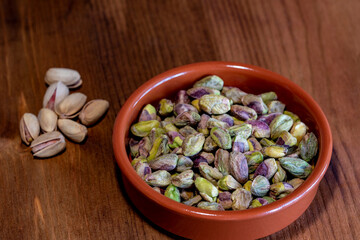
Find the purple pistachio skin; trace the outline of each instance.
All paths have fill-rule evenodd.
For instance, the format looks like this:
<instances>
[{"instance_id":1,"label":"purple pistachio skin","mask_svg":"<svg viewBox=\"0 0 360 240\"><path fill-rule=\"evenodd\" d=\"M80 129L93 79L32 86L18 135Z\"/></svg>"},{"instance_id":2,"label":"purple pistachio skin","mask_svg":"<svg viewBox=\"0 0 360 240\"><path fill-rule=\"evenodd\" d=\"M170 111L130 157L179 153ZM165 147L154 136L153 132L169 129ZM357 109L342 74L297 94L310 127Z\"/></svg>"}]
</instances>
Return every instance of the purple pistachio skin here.
<instances>
[{"instance_id":1,"label":"purple pistachio skin","mask_svg":"<svg viewBox=\"0 0 360 240\"><path fill-rule=\"evenodd\" d=\"M175 104L181 104L179 103L186 104L187 104L191 102L189 97L186 92L186 90L181 90L177 93L176 97Z\"/></svg>"},{"instance_id":2,"label":"purple pistachio skin","mask_svg":"<svg viewBox=\"0 0 360 240\"><path fill-rule=\"evenodd\" d=\"M252 109L248 107L239 105L232 105L231 108L231 113L238 119L244 121L251 119L256 119L257 117L257 113Z\"/></svg>"},{"instance_id":3,"label":"purple pistachio skin","mask_svg":"<svg viewBox=\"0 0 360 240\"><path fill-rule=\"evenodd\" d=\"M208 87L194 87L187 90L187 94L191 97L196 99L200 98L205 95L210 94L214 94L219 93L219 91Z\"/></svg>"},{"instance_id":4,"label":"purple pistachio skin","mask_svg":"<svg viewBox=\"0 0 360 240\"><path fill-rule=\"evenodd\" d=\"M243 97L242 98L242 103L246 106L250 108L254 109L257 114L266 114L268 110L266 105L264 103L261 97L255 95L249 94L248 94Z\"/></svg>"},{"instance_id":5,"label":"purple pistachio skin","mask_svg":"<svg viewBox=\"0 0 360 240\"><path fill-rule=\"evenodd\" d=\"M269 126L272 121L279 115L281 115L281 113L275 112L277 113L272 113L260 116L257 120L261 121L265 123Z\"/></svg>"},{"instance_id":6,"label":"purple pistachio skin","mask_svg":"<svg viewBox=\"0 0 360 240\"><path fill-rule=\"evenodd\" d=\"M264 176L266 176L268 173L268 167L263 161L256 169L254 174L254 178L259 175Z\"/></svg>"},{"instance_id":7,"label":"purple pistachio skin","mask_svg":"<svg viewBox=\"0 0 360 240\"><path fill-rule=\"evenodd\" d=\"M219 204L221 204L222 205L224 209L230 209L232 205L231 194L230 192L226 191L224 192L220 192L218 196Z\"/></svg>"},{"instance_id":8,"label":"purple pistachio skin","mask_svg":"<svg viewBox=\"0 0 360 240\"><path fill-rule=\"evenodd\" d=\"M246 158L243 153L237 152L233 152L231 153L230 154L230 159L229 163L230 167L230 172L233 177L240 183L242 184L246 182L248 179L248 166Z\"/></svg>"},{"instance_id":9,"label":"purple pistachio skin","mask_svg":"<svg viewBox=\"0 0 360 240\"><path fill-rule=\"evenodd\" d=\"M184 112L194 112L198 113L198 110L193 106L190 104L180 103L175 105L174 110L175 115L179 115L183 113Z\"/></svg>"},{"instance_id":10,"label":"purple pistachio skin","mask_svg":"<svg viewBox=\"0 0 360 240\"><path fill-rule=\"evenodd\" d=\"M268 204L268 201L266 199L262 198L256 198L256 200L258 200L263 206Z\"/></svg>"},{"instance_id":11,"label":"purple pistachio skin","mask_svg":"<svg viewBox=\"0 0 360 240\"><path fill-rule=\"evenodd\" d=\"M210 118L210 116L206 114L202 114L201 117L200 122L198 124L198 128L197 128L199 132L199 129L206 129L207 127L207 123Z\"/></svg>"},{"instance_id":12,"label":"purple pistachio skin","mask_svg":"<svg viewBox=\"0 0 360 240\"><path fill-rule=\"evenodd\" d=\"M248 123L252 125L252 128L254 136L258 138L269 138L270 136L270 127L264 122L257 120L249 120L245 122Z\"/></svg>"},{"instance_id":13,"label":"purple pistachio skin","mask_svg":"<svg viewBox=\"0 0 360 240\"><path fill-rule=\"evenodd\" d=\"M197 156L193 161L194 165L192 166L195 168L199 168L199 164L202 162L208 163L207 159L202 156Z\"/></svg>"},{"instance_id":14,"label":"purple pistachio skin","mask_svg":"<svg viewBox=\"0 0 360 240\"><path fill-rule=\"evenodd\" d=\"M183 137L185 136L182 136L179 132L173 131L169 131L167 134L169 138L169 143L171 144L173 143L175 138L178 137L182 140L186 139Z\"/></svg>"},{"instance_id":15,"label":"purple pistachio skin","mask_svg":"<svg viewBox=\"0 0 360 240\"><path fill-rule=\"evenodd\" d=\"M221 114L223 115L215 116L214 118L221 121L226 123L228 126L229 127L233 126L234 124L234 120L230 115L226 114Z\"/></svg>"}]
</instances>

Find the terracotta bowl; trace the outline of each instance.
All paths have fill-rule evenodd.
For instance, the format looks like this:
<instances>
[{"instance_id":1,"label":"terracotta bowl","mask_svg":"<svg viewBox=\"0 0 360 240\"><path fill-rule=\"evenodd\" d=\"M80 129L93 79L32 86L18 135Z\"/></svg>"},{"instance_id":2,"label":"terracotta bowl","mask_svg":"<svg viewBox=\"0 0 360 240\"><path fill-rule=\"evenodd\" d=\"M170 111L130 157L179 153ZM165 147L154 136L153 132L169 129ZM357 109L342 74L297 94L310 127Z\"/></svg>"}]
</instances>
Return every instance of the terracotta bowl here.
<instances>
[{"instance_id":1,"label":"terracotta bowl","mask_svg":"<svg viewBox=\"0 0 360 240\"><path fill-rule=\"evenodd\" d=\"M229 239L233 238L252 239L263 237L279 231L297 219L308 207L316 194L319 184L327 169L330 161L332 149L332 137L329 125L323 112L313 98L293 82L277 74L259 67L231 62L202 62L188 65L169 70L147 81L132 94L123 106L116 119L113 134L113 147L116 159L122 173L123 184L129 197L135 206L152 222L170 232L183 237L194 239ZM131 124L137 120L140 110L148 103L155 103L162 98L171 98L178 90L190 88L194 82L204 76L214 74L220 76L228 86L236 86L247 92L256 94L268 91L275 91L281 101L285 103L288 110L296 113L309 128L314 131L319 140L319 156L315 167L312 173L304 183L290 195L271 204L258 208L240 211L217 211L203 210L176 202L156 192L141 179L132 168L127 150L128 135Z\"/></svg>"}]
</instances>

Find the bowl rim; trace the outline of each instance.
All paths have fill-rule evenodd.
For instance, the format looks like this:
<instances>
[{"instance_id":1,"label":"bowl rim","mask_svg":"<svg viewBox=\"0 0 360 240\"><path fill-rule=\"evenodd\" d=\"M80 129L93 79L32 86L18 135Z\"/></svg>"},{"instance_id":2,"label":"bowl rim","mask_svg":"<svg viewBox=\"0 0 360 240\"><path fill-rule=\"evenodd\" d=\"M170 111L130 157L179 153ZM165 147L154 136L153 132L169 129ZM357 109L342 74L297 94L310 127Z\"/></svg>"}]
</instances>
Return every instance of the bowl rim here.
<instances>
[{"instance_id":1,"label":"bowl rim","mask_svg":"<svg viewBox=\"0 0 360 240\"><path fill-rule=\"evenodd\" d=\"M234 221L243 220L251 218L255 219L271 213L279 211L284 208L287 208L299 201L303 196L309 193L315 188L317 188L325 173L330 163L333 145L331 130L325 115L315 100L299 86L290 80L278 74L257 66L235 62L221 61L211 61L194 63L173 68L155 76L136 89L126 101L118 113L114 124L113 133L113 149L117 163L122 173L122 176L127 178L131 182L140 182L140 184L134 184L136 188L151 200L174 212L191 217L221 221ZM320 144L317 163L311 174L301 186L292 193L284 198L267 205L257 208L238 211L217 211L201 209L176 202L160 194L153 194L156 192L140 178L133 169L129 161L125 161L121 159L129 160L125 145L125 139L128 129L121 128L122 125L126 125L127 119L122 116L127 116L132 110L132 106L136 105L140 99L154 87L164 83L187 72L197 71L194 69L206 67L210 69L214 67L231 68L241 69L242 71L257 75L257 77L275 79L280 82L289 86L292 92L302 97L306 105L311 105L309 110L318 123L319 129L319 140Z\"/></svg>"}]
</instances>

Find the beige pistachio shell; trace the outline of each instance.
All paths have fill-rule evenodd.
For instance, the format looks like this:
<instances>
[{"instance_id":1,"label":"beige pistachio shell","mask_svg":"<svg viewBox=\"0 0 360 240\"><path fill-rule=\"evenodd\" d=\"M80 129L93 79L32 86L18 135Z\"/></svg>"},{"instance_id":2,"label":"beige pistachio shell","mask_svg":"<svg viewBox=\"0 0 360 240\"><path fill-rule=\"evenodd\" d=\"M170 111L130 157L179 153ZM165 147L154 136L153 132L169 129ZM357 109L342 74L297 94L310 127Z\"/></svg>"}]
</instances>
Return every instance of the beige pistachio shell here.
<instances>
[{"instance_id":1,"label":"beige pistachio shell","mask_svg":"<svg viewBox=\"0 0 360 240\"><path fill-rule=\"evenodd\" d=\"M38 118L40 126L43 132L51 132L56 130L57 126L57 121L58 117L56 113L50 109L46 108L42 108L39 112L38 114Z\"/></svg>"},{"instance_id":2,"label":"beige pistachio shell","mask_svg":"<svg viewBox=\"0 0 360 240\"><path fill-rule=\"evenodd\" d=\"M66 119L58 119L58 126L62 133L69 138L74 141L79 143L83 141L87 135L87 128L81 124L76 122L72 120Z\"/></svg>"},{"instance_id":3,"label":"beige pistachio shell","mask_svg":"<svg viewBox=\"0 0 360 240\"><path fill-rule=\"evenodd\" d=\"M81 93L74 93L69 95L66 98L58 104L55 110L56 112L59 116L59 118L73 118L79 115L80 111L86 102L87 96Z\"/></svg>"},{"instance_id":4,"label":"beige pistachio shell","mask_svg":"<svg viewBox=\"0 0 360 240\"><path fill-rule=\"evenodd\" d=\"M91 125L97 122L104 114L106 112L109 107L109 102L105 100L100 99L96 99L88 102L83 108L79 115L79 120L80 118L81 123L87 126Z\"/></svg>"},{"instance_id":5,"label":"beige pistachio shell","mask_svg":"<svg viewBox=\"0 0 360 240\"><path fill-rule=\"evenodd\" d=\"M58 82L51 84L47 89L43 99L43 108L48 108L52 110L54 110L59 103L69 95L69 89L61 82Z\"/></svg>"},{"instance_id":6,"label":"beige pistachio shell","mask_svg":"<svg viewBox=\"0 0 360 240\"><path fill-rule=\"evenodd\" d=\"M33 156L41 158L44 158L51 157L61 152L66 146L65 138L64 137L61 133L57 131L53 131L53 132L46 133L41 135L33 141L30 147L32 148Z\"/></svg>"},{"instance_id":7,"label":"beige pistachio shell","mask_svg":"<svg viewBox=\"0 0 360 240\"><path fill-rule=\"evenodd\" d=\"M50 85L57 82L61 82L65 84L68 88L73 89L78 87L81 86L82 82L81 77L78 71L72 69L64 68L51 68L49 69L48 69L45 75L45 82Z\"/></svg>"},{"instance_id":8,"label":"beige pistachio shell","mask_svg":"<svg viewBox=\"0 0 360 240\"><path fill-rule=\"evenodd\" d=\"M25 113L22 117L20 121L20 127L19 125L20 134L22 141L27 145L28 145L35 139L39 136L40 130L40 126L37 118L34 114L30 113Z\"/></svg>"}]
</instances>

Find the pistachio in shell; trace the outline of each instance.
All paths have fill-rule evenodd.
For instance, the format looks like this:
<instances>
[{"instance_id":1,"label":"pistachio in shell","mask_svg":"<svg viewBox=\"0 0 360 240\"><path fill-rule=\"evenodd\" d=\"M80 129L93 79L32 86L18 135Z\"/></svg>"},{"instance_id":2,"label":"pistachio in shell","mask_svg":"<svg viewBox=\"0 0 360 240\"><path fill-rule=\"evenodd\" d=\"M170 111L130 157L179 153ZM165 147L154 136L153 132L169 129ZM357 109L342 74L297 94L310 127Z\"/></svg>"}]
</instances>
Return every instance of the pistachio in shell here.
<instances>
[{"instance_id":1,"label":"pistachio in shell","mask_svg":"<svg viewBox=\"0 0 360 240\"><path fill-rule=\"evenodd\" d=\"M56 113L52 110L47 108L43 108L39 111L38 116L38 118L40 126L43 132L51 132L56 130L57 128L57 123L58 117Z\"/></svg>"},{"instance_id":2,"label":"pistachio in shell","mask_svg":"<svg viewBox=\"0 0 360 240\"><path fill-rule=\"evenodd\" d=\"M69 94L69 90L67 86L66 86L61 82L56 82L52 84L47 88L47 89L43 99L43 108L48 108L52 110L55 110L58 104L66 98Z\"/></svg>"},{"instance_id":3,"label":"pistachio in shell","mask_svg":"<svg viewBox=\"0 0 360 240\"><path fill-rule=\"evenodd\" d=\"M82 142L86 137L87 135L87 128L83 125L72 120L68 119L58 119L58 126L62 133L70 139L78 143Z\"/></svg>"},{"instance_id":4,"label":"pistachio in shell","mask_svg":"<svg viewBox=\"0 0 360 240\"><path fill-rule=\"evenodd\" d=\"M19 129L20 131L20 135L23 142L27 145L28 145L35 139L39 136L40 131L40 127L38 119L34 114L30 113L25 113L22 117L20 121Z\"/></svg>"},{"instance_id":5,"label":"pistachio in shell","mask_svg":"<svg viewBox=\"0 0 360 240\"><path fill-rule=\"evenodd\" d=\"M59 115L59 118L73 118L79 115L80 111L84 105L86 101L87 97L83 94L78 92L79 93L74 93L69 95L62 100L55 108L55 112Z\"/></svg>"},{"instance_id":6,"label":"pistachio in shell","mask_svg":"<svg viewBox=\"0 0 360 240\"><path fill-rule=\"evenodd\" d=\"M57 82L61 82L67 86L68 88L73 89L78 87L81 86L82 82L81 77L78 71L72 69L66 68L51 68L49 69L48 69L45 75L45 82L50 85Z\"/></svg>"},{"instance_id":7,"label":"pistachio in shell","mask_svg":"<svg viewBox=\"0 0 360 240\"><path fill-rule=\"evenodd\" d=\"M51 157L59 153L63 150L65 149L66 145L65 139L63 135L59 132L58 131L55 131L47 133L41 135L32 142L30 147L32 148L33 156L35 157L44 158Z\"/></svg>"},{"instance_id":8,"label":"pistachio in shell","mask_svg":"<svg viewBox=\"0 0 360 240\"><path fill-rule=\"evenodd\" d=\"M79 119L82 124L86 126L90 126L97 122L104 114L107 110L109 107L109 102L105 100L101 99L94 99L96 100L92 100L85 104L79 115Z\"/></svg>"}]
</instances>

